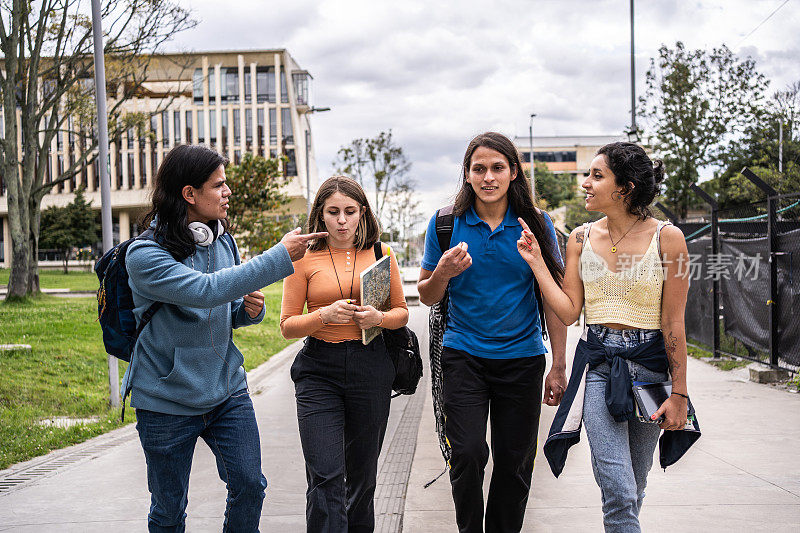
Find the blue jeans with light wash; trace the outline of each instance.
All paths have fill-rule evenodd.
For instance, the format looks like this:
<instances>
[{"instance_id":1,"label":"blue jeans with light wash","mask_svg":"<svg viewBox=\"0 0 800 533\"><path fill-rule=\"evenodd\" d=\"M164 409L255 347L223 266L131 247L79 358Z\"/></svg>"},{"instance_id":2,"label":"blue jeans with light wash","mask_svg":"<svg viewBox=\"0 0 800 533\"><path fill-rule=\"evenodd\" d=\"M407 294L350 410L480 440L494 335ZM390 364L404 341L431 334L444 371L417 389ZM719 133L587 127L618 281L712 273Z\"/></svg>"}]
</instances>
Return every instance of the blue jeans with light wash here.
<instances>
[{"instance_id":1,"label":"blue jeans with light wash","mask_svg":"<svg viewBox=\"0 0 800 533\"><path fill-rule=\"evenodd\" d=\"M202 437L215 455L219 476L227 485L228 493L223 532L257 532L267 481L261 471L260 441L253 406L247 390L240 390L206 414L191 416L173 415L137 409L137 428L147 463L148 487L151 493L151 505L148 517L149 532L184 532L185 524L189 477L197 437Z\"/></svg>"},{"instance_id":2,"label":"blue jeans with light wash","mask_svg":"<svg viewBox=\"0 0 800 533\"><path fill-rule=\"evenodd\" d=\"M642 422L636 419L618 423L614 421L605 403L605 388L610 370L608 363L603 363L587 373L584 402L583 419L590 446L592 463L595 479L601 490L604 527L606 532L632 533L641 531L638 517L642 506L648 473L652 466L654 451L661 431L657 424ZM661 332L651 329L617 330L593 323L589 328L608 348L631 348L650 340ZM627 361L632 381L661 382L670 379L667 373L653 372L634 361Z\"/></svg>"}]
</instances>

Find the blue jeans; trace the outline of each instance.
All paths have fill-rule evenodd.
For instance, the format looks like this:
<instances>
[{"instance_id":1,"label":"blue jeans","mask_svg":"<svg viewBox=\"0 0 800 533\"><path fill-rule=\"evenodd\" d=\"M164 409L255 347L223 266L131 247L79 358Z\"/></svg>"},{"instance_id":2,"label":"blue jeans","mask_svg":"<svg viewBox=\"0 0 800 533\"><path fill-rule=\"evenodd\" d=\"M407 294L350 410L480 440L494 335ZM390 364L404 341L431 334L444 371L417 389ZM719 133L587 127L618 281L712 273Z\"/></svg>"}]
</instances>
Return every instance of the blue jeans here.
<instances>
[{"instance_id":1,"label":"blue jeans","mask_svg":"<svg viewBox=\"0 0 800 533\"><path fill-rule=\"evenodd\" d=\"M642 506L648 473L652 466L654 452L660 433L660 428L656 424L641 422L636 419L618 423L611 416L605 403L605 388L610 370L608 363L603 363L587 373L584 402L583 419L591 450L591 458L595 479L601 490L605 532L641 532L638 516ZM612 348L631 348L648 341L659 334L660 330L616 330L595 324L588 326L605 346ZM669 379L668 374L651 371L633 361L627 361L632 381L661 382Z\"/></svg>"},{"instance_id":2,"label":"blue jeans","mask_svg":"<svg viewBox=\"0 0 800 533\"><path fill-rule=\"evenodd\" d=\"M309 337L291 367L291 377L295 385L298 422L307 475L306 510L307 532L341 533L370 532L374 530L374 494L376 486L377 464L389 416L391 388L395 375L395 370L381 335L365 347L360 340L331 343Z\"/></svg>"},{"instance_id":3,"label":"blue jeans","mask_svg":"<svg viewBox=\"0 0 800 533\"><path fill-rule=\"evenodd\" d=\"M244 532L257 532L267 482L261 471L260 440L252 402L246 390L241 390L206 414L193 416L172 415L137 409L137 428L146 459L148 484L151 495L151 505L148 517L149 532L185 532L185 524L189 477L197 437L202 437L215 455L219 476L227 484L228 494L223 531Z\"/></svg>"}]
</instances>

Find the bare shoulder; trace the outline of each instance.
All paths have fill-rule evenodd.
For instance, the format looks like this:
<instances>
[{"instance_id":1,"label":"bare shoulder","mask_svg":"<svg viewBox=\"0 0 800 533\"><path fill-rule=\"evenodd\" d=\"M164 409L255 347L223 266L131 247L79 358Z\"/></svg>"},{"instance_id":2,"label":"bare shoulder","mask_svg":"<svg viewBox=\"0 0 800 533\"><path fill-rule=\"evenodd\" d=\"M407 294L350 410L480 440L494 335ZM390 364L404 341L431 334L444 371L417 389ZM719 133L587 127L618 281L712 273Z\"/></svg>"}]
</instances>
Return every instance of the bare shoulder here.
<instances>
[{"instance_id":1,"label":"bare shoulder","mask_svg":"<svg viewBox=\"0 0 800 533\"><path fill-rule=\"evenodd\" d=\"M668 224L663 227L661 231L660 238L662 252L671 252L676 253L685 252L687 249L685 238L681 229L674 225Z\"/></svg>"},{"instance_id":2,"label":"bare shoulder","mask_svg":"<svg viewBox=\"0 0 800 533\"><path fill-rule=\"evenodd\" d=\"M568 243L573 243L582 246L585 238L586 225L581 225L571 231L569 238Z\"/></svg>"}]
</instances>

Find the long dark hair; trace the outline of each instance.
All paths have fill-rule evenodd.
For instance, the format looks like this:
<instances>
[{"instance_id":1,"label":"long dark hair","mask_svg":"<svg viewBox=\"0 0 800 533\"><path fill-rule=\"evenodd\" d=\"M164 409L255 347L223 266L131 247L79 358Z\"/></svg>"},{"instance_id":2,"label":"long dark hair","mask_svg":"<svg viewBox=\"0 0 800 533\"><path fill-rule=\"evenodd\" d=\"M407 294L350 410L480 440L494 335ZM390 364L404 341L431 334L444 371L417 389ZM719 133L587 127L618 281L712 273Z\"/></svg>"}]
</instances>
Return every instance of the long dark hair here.
<instances>
[{"instance_id":1,"label":"long dark hair","mask_svg":"<svg viewBox=\"0 0 800 533\"><path fill-rule=\"evenodd\" d=\"M353 179L342 175L338 175L327 179L319 188L311 209L307 231L311 233L328 231L325 225L323 209L326 200L335 193L339 192L352 199L366 209L360 218L355 234L355 246L357 250L361 250L372 247L375 243L379 241L381 232L379 223L371 208L363 188ZM309 249L315 251L324 249L327 242L326 239L316 239L310 244Z\"/></svg>"},{"instance_id":2,"label":"long dark hair","mask_svg":"<svg viewBox=\"0 0 800 533\"><path fill-rule=\"evenodd\" d=\"M660 184L664 178L664 163L659 159L651 160L643 148L636 144L628 142L616 142L605 145L598 150L597 154L605 156L608 166L615 176L615 183L624 188L623 198L629 213L634 215L643 220L653 216L649 206L659 192Z\"/></svg>"},{"instance_id":3,"label":"long dark hair","mask_svg":"<svg viewBox=\"0 0 800 533\"><path fill-rule=\"evenodd\" d=\"M516 174L516 179L511 180L507 193L508 204L516 214L526 222L536 238L549 271L559 285L564 276L564 267L557 261L553 252L556 243L552 242L543 214L534 207L533 198L523 173L521 160L518 152L512 141L502 134L495 132L485 132L473 138L469 144L465 153L462 166L461 187L456 196L454 204L454 214L458 216L462 215L475 203L476 195L471 185L467 180L472 156L478 147L485 147L499 152L507 159L512 175Z\"/></svg>"},{"instance_id":4,"label":"long dark hair","mask_svg":"<svg viewBox=\"0 0 800 533\"><path fill-rule=\"evenodd\" d=\"M152 209L142 218L142 227L148 227L153 219L156 219L155 237L158 242L171 253L176 260L181 261L193 254L195 250L195 241L188 227L187 213L188 205L182 195L182 190L187 184L199 190L203 185L218 168L228 164L228 159L216 151L201 145L179 145L171 150L165 157L156 174L152 194ZM220 220L227 232L228 226L227 219Z\"/></svg>"}]
</instances>

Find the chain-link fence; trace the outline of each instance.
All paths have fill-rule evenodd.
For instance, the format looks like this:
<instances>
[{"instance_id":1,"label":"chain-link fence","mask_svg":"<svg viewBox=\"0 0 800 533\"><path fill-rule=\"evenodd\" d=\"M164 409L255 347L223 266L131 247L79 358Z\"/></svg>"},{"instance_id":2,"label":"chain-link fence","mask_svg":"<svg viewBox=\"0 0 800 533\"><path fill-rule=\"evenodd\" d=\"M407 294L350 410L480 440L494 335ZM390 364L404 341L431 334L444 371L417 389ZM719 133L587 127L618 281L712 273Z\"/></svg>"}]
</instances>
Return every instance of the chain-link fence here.
<instances>
[{"instance_id":1,"label":"chain-link fence","mask_svg":"<svg viewBox=\"0 0 800 533\"><path fill-rule=\"evenodd\" d=\"M703 224L679 224L687 238L691 267L687 272L690 282L686 316L687 340L705 345L716 355L733 355L795 370L800 366L800 297L800 193L788 195L771 196L768 200L724 210L713 209L710 222ZM715 317L715 298L718 303ZM715 323L719 333L715 337Z\"/></svg>"}]
</instances>

